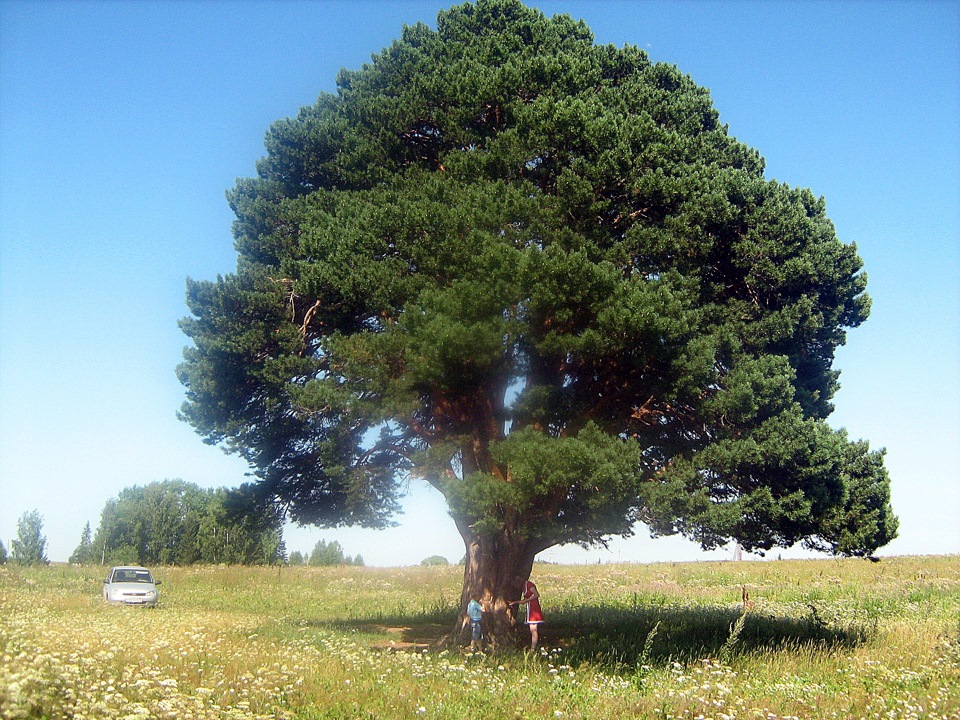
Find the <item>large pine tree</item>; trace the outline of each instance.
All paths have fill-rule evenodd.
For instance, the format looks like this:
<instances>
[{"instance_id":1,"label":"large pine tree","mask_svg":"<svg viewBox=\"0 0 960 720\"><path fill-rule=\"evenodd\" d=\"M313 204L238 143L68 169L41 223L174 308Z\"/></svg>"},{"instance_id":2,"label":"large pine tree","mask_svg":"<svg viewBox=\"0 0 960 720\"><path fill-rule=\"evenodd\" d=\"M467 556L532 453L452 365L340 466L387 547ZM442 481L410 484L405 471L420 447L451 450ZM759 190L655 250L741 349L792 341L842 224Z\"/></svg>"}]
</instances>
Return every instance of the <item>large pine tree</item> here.
<instances>
[{"instance_id":1,"label":"large pine tree","mask_svg":"<svg viewBox=\"0 0 960 720\"><path fill-rule=\"evenodd\" d=\"M595 45L588 27L565 16L547 18L514 0L483 0L441 12L435 30L418 23L361 69L340 73L337 92L272 125L254 178L240 180L230 194L238 259L236 272L213 281L189 281L183 330L193 341L178 372L188 394L181 414L210 443L223 443L249 461L264 491L301 523L383 526L395 511L404 478L422 478L444 495L466 547L463 599L478 591L493 610L498 635L512 625L508 601L516 599L538 552L562 543L594 544L631 533L639 520L658 534L682 533L710 548L734 538L749 550L803 542L836 553L864 555L891 540L897 529L881 454L825 425L837 384L833 352L867 316L869 304L857 249L837 239L821 198L765 178L761 155L729 135L706 91L672 66L651 62L639 48Z\"/></svg>"}]
</instances>

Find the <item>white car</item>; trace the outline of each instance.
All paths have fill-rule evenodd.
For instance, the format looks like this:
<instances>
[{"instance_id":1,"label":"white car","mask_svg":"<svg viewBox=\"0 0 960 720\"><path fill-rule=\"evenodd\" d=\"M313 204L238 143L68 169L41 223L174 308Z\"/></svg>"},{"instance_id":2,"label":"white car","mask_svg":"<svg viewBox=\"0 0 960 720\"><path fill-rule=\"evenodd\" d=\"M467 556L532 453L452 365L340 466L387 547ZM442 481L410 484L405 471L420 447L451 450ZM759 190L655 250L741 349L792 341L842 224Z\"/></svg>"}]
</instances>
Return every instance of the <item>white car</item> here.
<instances>
[{"instance_id":1,"label":"white car","mask_svg":"<svg viewBox=\"0 0 960 720\"><path fill-rule=\"evenodd\" d=\"M114 604L149 606L155 606L160 595L157 587L162 582L155 579L147 568L136 566L119 566L111 569L109 576L104 582L103 597L106 602Z\"/></svg>"}]
</instances>

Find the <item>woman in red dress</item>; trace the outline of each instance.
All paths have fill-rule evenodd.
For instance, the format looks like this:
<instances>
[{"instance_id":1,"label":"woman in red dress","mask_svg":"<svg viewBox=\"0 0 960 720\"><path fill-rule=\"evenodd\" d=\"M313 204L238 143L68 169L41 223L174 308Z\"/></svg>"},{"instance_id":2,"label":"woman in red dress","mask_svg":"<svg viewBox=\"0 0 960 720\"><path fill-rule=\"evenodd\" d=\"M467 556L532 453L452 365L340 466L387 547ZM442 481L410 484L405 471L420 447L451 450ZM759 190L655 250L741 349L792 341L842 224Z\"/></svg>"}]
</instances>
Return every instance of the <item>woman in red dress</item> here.
<instances>
[{"instance_id":1,"label":"woman in red dress","mask_svg":"<svg viewBox=\"0 0 960 720\"><path fill-rule=\"evenodd\" d=\"M518 600L510 604L515 605L526 605L526 623L530 629L531 637L531 649L536 651L539 640L539 624L544 622L542 611L539 600L539 593L535 584L528 579L524 584L522 599Z\"/></svg>"}]
</instances>

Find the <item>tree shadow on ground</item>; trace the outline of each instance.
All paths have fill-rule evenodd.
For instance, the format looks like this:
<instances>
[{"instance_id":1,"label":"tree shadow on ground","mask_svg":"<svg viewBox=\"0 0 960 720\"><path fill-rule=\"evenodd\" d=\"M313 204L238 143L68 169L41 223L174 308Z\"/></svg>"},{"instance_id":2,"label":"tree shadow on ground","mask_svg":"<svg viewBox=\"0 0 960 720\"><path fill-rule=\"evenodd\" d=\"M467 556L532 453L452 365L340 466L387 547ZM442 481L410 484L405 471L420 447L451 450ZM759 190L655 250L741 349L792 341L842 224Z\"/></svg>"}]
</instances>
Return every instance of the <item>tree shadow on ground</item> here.
<instances>
[{"instance_id":1,"label":"tree shadow on ground","mask_svg":"<svg viewBox=\"0 0 960 720\"><path fill-rule=\"evenodd\" d=\"M798 617L751 610L745 613L740 607L701 606L628 608L604 606L583 606L552 610L540 631L541 647L546 649L563 648L565 662L571 665L588 664L601 666L611 671L634 669L642 665L661 666L674 661L686 663L705 658L729 660L737 656L759 654L775 650L803 652L853 648L867 641L877 630L868 622L843 626L824 623L813 608L808 616ZM395 614L335 621L307 621L309 626L364 633L372 649L421 650L443 646L453 640L457 645L455 612L438 608L428 613ZM530 640L525 629L520 628L515 645L502 651L522 650ZM460 634L460 643L469 642L469 634Z\"/></svg>"},{"instance_id":2,"label":"tree shadow on ground","mask_svg":"<svg viewBox=\"0 0 960 720\"><path fill-rule=\"evenodd\" d=\"M741 607L638 607L633 609L597 606L588 606L555 612L552 623L541 628L542 644L564 647L568 665L583 662L615 668L664 665L672 661L687 662L703 658L726 659L784 649L793 651L853 648L865 642L877 629L868 624L839 627L823 623L814 609L808 617L797 617L750 610L745 613Z\"/></svg>"}]
</instances>

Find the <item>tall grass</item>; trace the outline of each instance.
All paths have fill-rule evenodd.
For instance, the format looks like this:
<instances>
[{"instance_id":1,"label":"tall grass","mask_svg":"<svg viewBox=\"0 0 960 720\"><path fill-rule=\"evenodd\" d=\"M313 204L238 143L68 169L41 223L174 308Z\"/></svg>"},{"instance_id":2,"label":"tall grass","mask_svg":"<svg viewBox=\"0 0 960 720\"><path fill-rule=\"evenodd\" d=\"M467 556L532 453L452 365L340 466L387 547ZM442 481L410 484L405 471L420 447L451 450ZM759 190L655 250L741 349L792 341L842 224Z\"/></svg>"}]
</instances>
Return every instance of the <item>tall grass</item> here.
<instances>
[{"instance_id":1,"label":"tall grass","mask_svg":"<svg viewBox=\"0 0 960 720\"><path fill-rule=\"evenodd\" d=\"M163 597L156 610L108 607L99 600L103 568L0 568L0 718L281 718L310 720L324 718L693 718L774 720L780 718L960 718L960 558L956 557L891 558L877 564L856 560L534 567L547 618L539 654L514 651L487 656L436 645L454 625L461 581L459 568L157 568Z\"/></svg>"}]
</instances>

